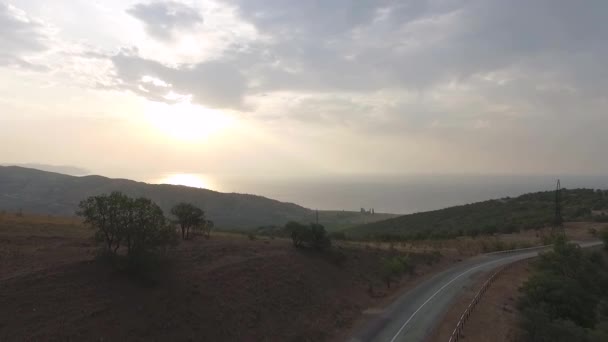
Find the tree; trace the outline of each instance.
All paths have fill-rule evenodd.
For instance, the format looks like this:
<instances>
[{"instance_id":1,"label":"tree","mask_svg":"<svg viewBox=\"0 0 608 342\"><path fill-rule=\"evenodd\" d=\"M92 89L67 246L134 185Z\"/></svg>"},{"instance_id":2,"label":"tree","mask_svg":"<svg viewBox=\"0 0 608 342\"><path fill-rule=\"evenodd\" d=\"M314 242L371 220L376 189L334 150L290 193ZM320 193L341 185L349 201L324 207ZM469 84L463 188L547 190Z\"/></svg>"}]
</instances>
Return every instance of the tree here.
<instances>
[{"instance_id":1,"label":"tree","mask_svg":"<svg viewBox=\"0 0 608 342\"><path fill-rule=\"evenodd\" d=\"M206 220L204 224L203 230L203 234L204 232L206 238L209 239L210 237L211 232L214 227L214 222L210 220Z\"/></svg>"},{"instance_id":2,"label":"tree","mask_svg":"<svg viewBox=\"0 0 608 342\"><path fill-rule=\"evenodd\" d=\"M565 236L561 235L556 237L553 250L542 254L534 265L534 271L528 280L521 289L522 295L519 301L519 308L522 314L521 325L523 329L525 341L605 341L608 334L607 306L608 271L605 267L604 253L596 251L590 252L584 252L579 246L567 242Z\"/></svg>"},{"instance_id":3,"label":"tree","mask_svg":"<svg viewBox=\"0 0 608 342\"><path fill-rule=\"evenodd\" d=\"M164 216L161 208L149 199L145 198L139 198L132 201L130 206L131 212L129 215L130 219L126 233L128 253L130 255L140 255L154 251L165 247L169 244L175 243L175 231L169 226L167 221Z\"/></svg>"},{"instance_id":4,"label":"tree","mask_svg":"<svg viewBox=\"0 0 608 342\"><path fill-rule=\"evenodd\" d=\"M98 243L103 242L107 252L115 254L120 246L124 226L125 214L124 212L125 206L128 201L128 197L119 192L113 192L109 195L92 196L80 202L77 214L85 219L85 223L96 229L95 238Z\"/></svg>"},{"instance_id":5,"label":"tree","mask_svg":"<svg viewBox=\"0 0 608 342\"><path fill-rule=\"evenodd\" d=\"M401 275L404 271L403 265L398 258L388 258L383 261L381 272L384 280L386 284L387 288L390 288L391 284L395 278Z\"/></svg>"},{"instance_id":6,"label":"tree","mask_svg":"<svg viewBox=\"0 0 608 342\"><path fill-rule=\"evenodd\" d=\"M203 210L189 203L183 203L183 202L174 206L171 210L171 214L177 218L177 222L180 226L182 235L182 239L189 239L189 233L191 229L202 229L205 224L205 216Z\"/></svg>"},{"instance_id":7,"label":"tree","mask_svg":"<svg viewBox=\"0 0 608 342\"><path fill-rule=\"evenodd\" d=\"M324 250L331 247L331 241L323 225L312 223L309 226L292 221L286 224L284 229L291 237L295 248L307 246L319 250Z\"/></svg>"},{"instance_id":8,"label":"tree","mask_svg":"<svg viewBox=\"0 0 608 342\"><path fill-rule=\"evenodd\" d=\"M149 199L145 198L133 199L119 192L114 192L109 195L103 195L90 197L80 203L77 214L85 218L85 223L96 229L95 237L98 242L103 244L106 252L115 256L121 245L126 247L128 257L141 256L156 252L175 242L175 231L168 225L161 208Z\"/></svg>"},{"instance_id":9,"label":"tree","mask_svg":"<svg viewBox=\"0 0 608 342\"><path fill-rule=\"evenodd\" d=\"M310 235L311 233L307 226L293 221L291 221L286 224L285 229L291 237L294 247L300 247L306 242L310 240Z\"/></svg>"},{"instance_id":10,"label":"tree","mask_svg":"<svg viewBox=\"0 0 608 342\"><path fill-rule=\"evenodd\" d=\"M325 229L323 225L317 224L311 224L309 230L310 228L310 243L312 247L318 250L323 250L328 249L331 245L331 241L328 236Z\"/></svg>"}]
</instances>

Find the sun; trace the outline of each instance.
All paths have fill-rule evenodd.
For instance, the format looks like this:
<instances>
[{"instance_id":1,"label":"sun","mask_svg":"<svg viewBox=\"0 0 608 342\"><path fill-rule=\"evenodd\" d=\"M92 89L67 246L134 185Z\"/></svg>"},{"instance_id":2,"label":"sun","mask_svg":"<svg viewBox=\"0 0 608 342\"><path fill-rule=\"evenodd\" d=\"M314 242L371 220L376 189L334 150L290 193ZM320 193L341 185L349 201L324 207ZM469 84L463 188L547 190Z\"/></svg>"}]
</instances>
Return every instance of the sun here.
<instances>
[{"instance_id":1,"label":"sun","mask_svg":"<svg viewBox=\"0 0 608 342\"><path fill-rule=\"evenodd\" d=\"M161 184L182 185L185 186L199 188L210 189L212 186L211 182L203 176L195 174L189 174L178 173L174 174L170 174L165 177L158 182Z\"/></svg>"},{"instance_id":2,"label":"sun","mask_svg":"<svg viewBox=\"0 0 608 342\"><path fill-rule=\"evenodd\" d=\"M225 129L232 123L232 118L218 111L186 102L171 105L163 103L153 102L147 102L144 111L144 115L151 125L157 130L168 136L177 140L188 141L202 140Z\"/></svg>"}]
</instances>

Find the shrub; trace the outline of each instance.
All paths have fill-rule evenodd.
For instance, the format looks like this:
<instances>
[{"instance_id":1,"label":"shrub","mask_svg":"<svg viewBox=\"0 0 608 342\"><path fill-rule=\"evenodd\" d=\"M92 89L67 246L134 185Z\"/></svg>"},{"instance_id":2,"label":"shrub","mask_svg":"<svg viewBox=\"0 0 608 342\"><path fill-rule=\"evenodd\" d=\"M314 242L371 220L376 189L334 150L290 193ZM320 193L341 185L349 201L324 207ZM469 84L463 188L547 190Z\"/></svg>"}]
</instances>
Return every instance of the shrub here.
<instances>
[{"instance_id":1,"label":"shrub","mask_svg":"<svg viewBox=\"0 0 608 342\"><path fill-rule=\"evenodd\" d=\"M311 224L307 226L294 221L286 223L285 229L291 237L294 247L300 247L307 246L319 250L324 250L331 247L331 241L324 227L319 224Z\"/></svg>"},{"instance_id":2,"label":"shrub","mask_svg":"<svg viewBox=\"0 0 608 342\"><path fill-rule=\"evenodd\" d=\"M178 243L175 231L167 222L160 207L150 200L145 198L133 199L119 192L114 192L109 195L92 196L82 201L79 205L79 210L77 214L85 219L85 223L91 226L95 231L94 237L96 241L103 246L102 255L108 256L113 260L117 260L118 250L123 246L126 250L126 261L128 269L138 269L150 263L166 251L167 247Z\"/></svg>"},{"instance_id":3,"label":"shrub","mask_svg":"<svg viewBox=\"0 0 608 342\"><path fill-rule=\"evenodd\" d=\"M171 214L177 218L176 222L178 223L181 229L182 237L185 240L190 238L189 234L191 230L205 230L205 228L209 223L205 219L205 215L203 210L189 203L183 203L183 202L174 206L171 210Z\"/></svg>"},{"instance_id":4,"label":"shrub","mask_svg":"<svg viewBox=\"0 0 608 342\"><path fill-rule=\"evenodd\" d=\"M325 229L322 225L318 224L310 224L310 238L311 238L310 242L310 246L318 250L325 250L331 247L331 241L328 236Z\"/></svg>"},{"instance_id":5,"label":"shrub","mask_svg":"<svg viewBox=\"0 0 608 342\"><path fill-rule=\"evenodd\" d=\"M391 284L396 277L400 276L403 272L403 267L399 260L395 258L386 258L383 262L381 267L381 271L382 277L386 284L387 288L390 288Z\"/></svg>"},{"instance_id":6,"label":"shrub","mask_svg":"<svg viewBox=\"0 0 608 342\"><path fill-rule=\"evenodd\" d=\"M608 331L608 306L608 291L608 272L605 268L604 257L601 252L584 252L579 246L568 243L564 236L556 236L554 243L553 251L541 254L540 258L534 265L534 270L531 276L521 289L522 295L519 301L519 307L522 313L521 325L525 341L602 341Z\"/></svg>"},{"instance_id":7,"label":"shrub","mask_svg":"<svg viewBox=\"0 0 608 342\"><path fill-rule=\"evenodd\" d=\"M302 247L304 243L310 240L311 233L307 226L296 222L291 221L286 224L285 229L290 236L291 236L294 247Z\"/></svg>"},{"instance_id":8,"label":"shrub","mask_svg":"<svg viewBox=\"0 0 608 342\"><path fill-rule=\"evenodd\" d=\"M386 284L387 288L390 288L392 282L397 278L401 276L406 273L413 274L415 270L415 266L411 262L409 256L395 256L393 257L385 258L382 262L380 271L382 277Z\"/></svg>"}]
</instances>

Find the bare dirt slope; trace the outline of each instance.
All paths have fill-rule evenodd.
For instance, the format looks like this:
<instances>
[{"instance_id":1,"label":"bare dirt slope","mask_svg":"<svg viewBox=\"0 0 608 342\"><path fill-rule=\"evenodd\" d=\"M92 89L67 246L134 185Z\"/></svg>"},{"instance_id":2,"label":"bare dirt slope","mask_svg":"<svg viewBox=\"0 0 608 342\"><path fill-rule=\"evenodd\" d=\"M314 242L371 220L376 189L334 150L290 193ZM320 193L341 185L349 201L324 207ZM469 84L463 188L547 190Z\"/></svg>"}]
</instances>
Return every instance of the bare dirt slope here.
<instances>
[{"instance_id":1,"label":"bare dirt slope","mask_svg":"<svg viewBox=\"0 0 608 342\"><path fill-rule=\"evenodd\" d=\"M90 232L75 221L41 216L18 217L5 213L0 218L0 341L52 340L142 340L268 341L319 341L340 339L365 309L377 305L382 299L368 295L369 280L374 282L377 294L382 287L378 272L381 260L388 252L375 249L355 248L337 248L340 253L326 254L294 249L287 240L251 240L241 237L216 235L210 240L198 239L182 243L171 255L155 286L146 286L94 259L95 248L89 239ZM429 267L424 256L412 254L420 275L427 274L437 268L445 267L445 261ZM399 291L398 285L390 291Z\"/></svg>"}]
</instances>

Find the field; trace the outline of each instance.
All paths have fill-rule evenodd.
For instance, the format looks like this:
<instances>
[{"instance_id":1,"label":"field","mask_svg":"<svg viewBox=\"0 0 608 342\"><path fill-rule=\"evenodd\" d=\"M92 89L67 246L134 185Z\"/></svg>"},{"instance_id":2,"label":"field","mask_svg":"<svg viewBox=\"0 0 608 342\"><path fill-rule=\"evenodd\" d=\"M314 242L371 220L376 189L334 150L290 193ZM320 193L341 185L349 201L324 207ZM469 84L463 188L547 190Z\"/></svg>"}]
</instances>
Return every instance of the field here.
<instances>
[{"instance_id":1,"label":"field","mask_svg":"<svg viewBox=\"0 0 608 342\"><path fill-rule=\"evenodd\" d=\"M551 227L537 230L525 230L516 233L500 234L495 234L491 236L482 236L472 237L466 236L448 239L435 239L394 242L370 241L348 241L347 244L364 248L375 248L385 250L389 250L394 249L403 252L416 252L425 253L433 251L439 251L443 254L451 254L463 257L468 257L484 253L546 245L549 241L551 234ZM596 240L595 232L601 231L604 227L608 227L608 223L594 222L566 222L563 226L564 232L569 240L584 241Z\"/></svg>"},{"instance_id":2,"label":"field","mask_svg":"<svg viewBox=\"0 0 608 342\"><path fill-rule=\"evenodd\" d=\"M166 340L252 341L269 340L294 341L319 341L342 339L366 309L380 305L392 295L408 287L419 279L448 266L456 259L447 254L437 263L431 262L427 253L414 253L409 256L416 267L415 275L403 277L400 282L389 290L384 286L380 272L382 259L395 253L376 248L361 248L338 244L331 253L294 249L289 240L264 238L250 239L242 235L216 234L209 240L199 238L181 243L169 256L153 283L140 281L116 270L96 259L96 249L90 238L92 232L74 219L5 213L0 218L0 341L49 340Z\"/></svg>"}]
</instances>

